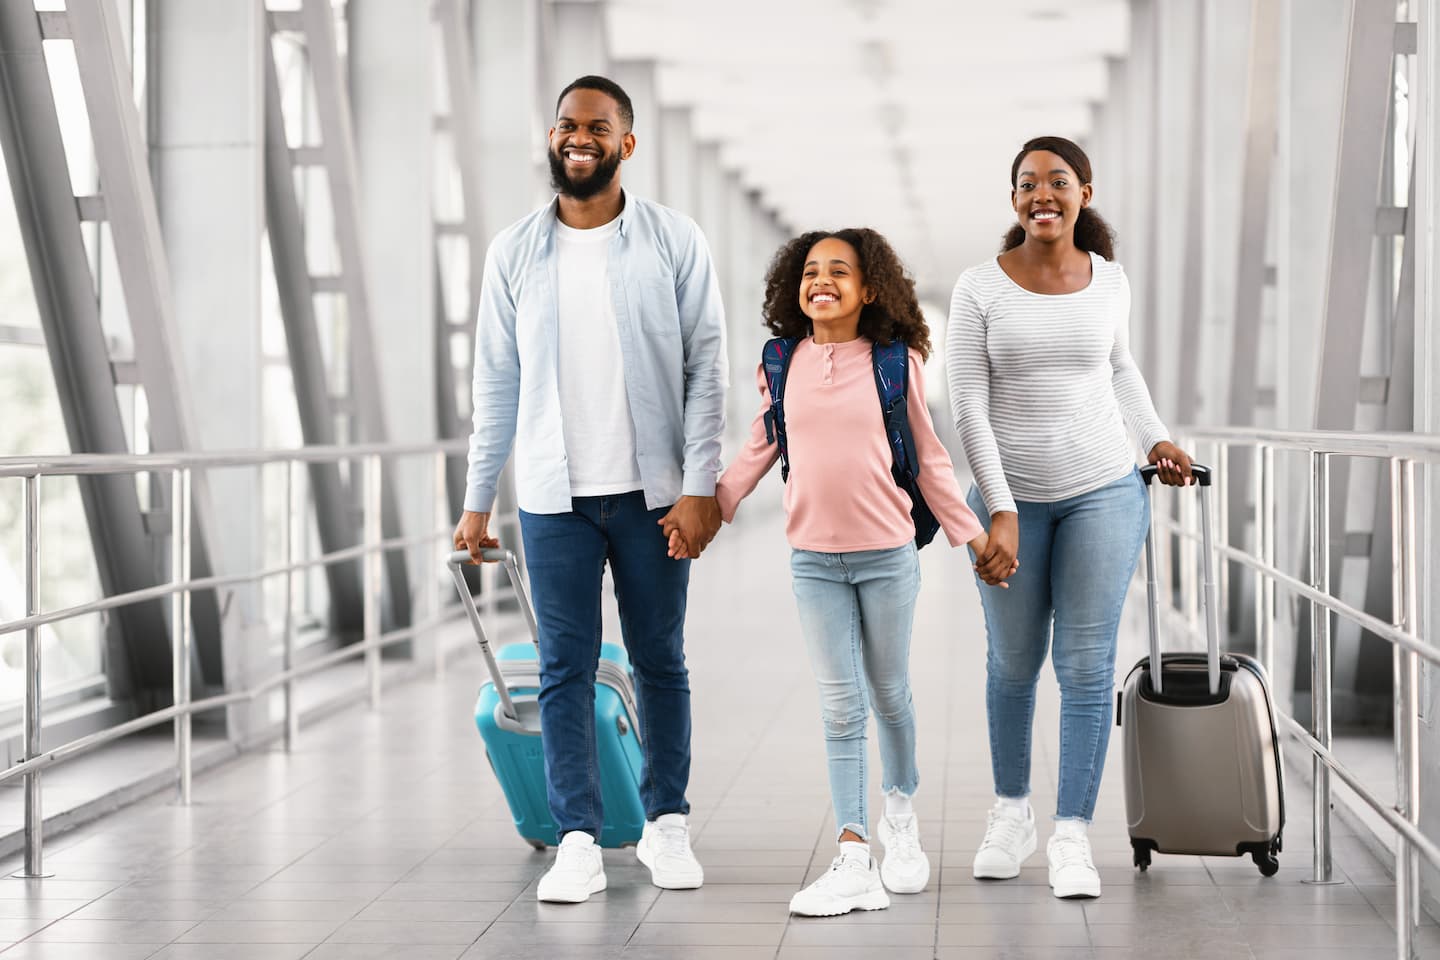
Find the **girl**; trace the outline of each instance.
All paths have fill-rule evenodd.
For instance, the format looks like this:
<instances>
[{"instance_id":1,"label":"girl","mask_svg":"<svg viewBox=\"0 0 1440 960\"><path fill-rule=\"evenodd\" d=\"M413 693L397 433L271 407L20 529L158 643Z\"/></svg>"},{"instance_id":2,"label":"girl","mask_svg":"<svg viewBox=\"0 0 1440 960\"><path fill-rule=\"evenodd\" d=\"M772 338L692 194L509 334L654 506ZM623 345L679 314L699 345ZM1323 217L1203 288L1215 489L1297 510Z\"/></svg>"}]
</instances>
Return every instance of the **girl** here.
<instances>
[{"instance_id":1,"label":"girl","mask_svg":"<svg viewBox=\"0 0 1440 960\"><path fill-rule=\"evenodd\" d=\"M1012 204L1018 216L999 256L963 273L955 287L950 316L947 364L953 413L976 482L969 503L986 518L989 546L977 549L976 573L984 580L1009 567L1018 550L1027 561L1007 592L981 591L987 627L987 708L996 800L972 868L975 878L1013 878L1037 844L1028 795L1035 688L1053 628L1053 663L1061 693L1058 797L1053 836L1047 846L1050 884L1056 897L1097 897L1102 891L1087 837L1107 751L1117 633L1121 610L1148 526L1149 506L1126 432L1127 423L1167 485L1190 482L1190 459L1169 438L1126 346L1130 296L1124 272L1113 260L1113 231L1091 208L1091 165L1082 150L1068 139L1047 136L1027 142L1012 164Z\"/></svg>"},{"instance_id":2,"label":"girl","mask_svg":"<svg viewBox=\"0 0 1440 960\"><path fill-rule=\"evenodd\" d=\"M792 897L790 912L808 916L829 916L888 907L887 891L916 894L927 885L931 866L921 847L912 798L917 786L914 712L908 678L908 654L919 573L910 498L896 483L877 389L872 343L889 344L898 339L908 347L909 415L921 493L952 543L985 552L987 539L975 514L967 506L925 406L922 364L930 349L928 329L917 303L913 282L886 241L871 229L847 229L834 233L810 232L786 244L774 257L768 273L764 320L776 336L801 338L791 353L783 398L790 475L784 493L793 580L801 624L820 695L832 797L840 850L827 873ZM724 520L732 522L738 505L776 461L779 448L768 440L764 419L771 402L763 365L758 377L762 402L746 446L717 482L717 497ZM876 829L887 854L879 870L871 856L866 797L867 713L872 703L877 718L885 807Z\"/></svg>"}]
</instances>

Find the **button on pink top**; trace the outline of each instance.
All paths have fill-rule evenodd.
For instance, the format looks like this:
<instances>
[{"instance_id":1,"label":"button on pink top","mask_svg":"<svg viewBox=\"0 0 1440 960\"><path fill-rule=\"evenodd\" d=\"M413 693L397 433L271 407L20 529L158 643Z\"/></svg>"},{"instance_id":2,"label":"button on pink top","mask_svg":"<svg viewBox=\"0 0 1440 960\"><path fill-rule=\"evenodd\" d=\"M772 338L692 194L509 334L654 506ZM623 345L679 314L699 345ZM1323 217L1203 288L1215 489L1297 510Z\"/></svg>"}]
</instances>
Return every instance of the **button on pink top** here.
<instances>
[{"instance_id":1,"label":"button on pink top","mask_svg":"<svg viewBox=\"0 0 1440 960\"><path fill-rule=\"evenodd\" d=\"M787 374L784 401L791 473L784 489L788 541L793 548L831 553L897 548L915 536L908 495L896 484L891 473L892 459L875 382L870 339L863 337L848 342L817 344L809 337L796 344ZM982 531L981 523L966 504L947 451L937 437L925 403L923 371L918 352L911 350L909 375L910 421L920 467L919 486L952 546L963 546ZM778 447L765 439L764 415L771 403L762 366L758 368L757 379L762 402L751 427L749 440L719 479L716 493L724 520L732 522L739 504L778 460Z\"/></svg>"}]
</instances>

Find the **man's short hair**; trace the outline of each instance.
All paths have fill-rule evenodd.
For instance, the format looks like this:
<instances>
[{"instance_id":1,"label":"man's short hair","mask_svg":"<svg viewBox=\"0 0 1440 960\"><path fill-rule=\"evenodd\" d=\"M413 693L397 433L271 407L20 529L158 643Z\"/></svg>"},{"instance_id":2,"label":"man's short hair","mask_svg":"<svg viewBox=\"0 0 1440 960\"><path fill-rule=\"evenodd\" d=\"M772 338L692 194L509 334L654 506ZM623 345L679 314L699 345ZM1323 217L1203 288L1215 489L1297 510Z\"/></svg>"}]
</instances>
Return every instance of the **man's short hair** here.
<instances>
[{"instance_id":1,"label":"man's short hair","mask_svg":"<svg viewBox=\"0 0 1440 960\"><path fill-rule=\"evenodd\" d=\"M610 96L617 103L621 120L627 130L633 129L634 112L631 99L621 86L608 78L596 75L585 75L573 81L562 90L556 102L556 115L558 116L560 105L569 93L578 89L596 90Z\"/></svg>"}]
</instances>

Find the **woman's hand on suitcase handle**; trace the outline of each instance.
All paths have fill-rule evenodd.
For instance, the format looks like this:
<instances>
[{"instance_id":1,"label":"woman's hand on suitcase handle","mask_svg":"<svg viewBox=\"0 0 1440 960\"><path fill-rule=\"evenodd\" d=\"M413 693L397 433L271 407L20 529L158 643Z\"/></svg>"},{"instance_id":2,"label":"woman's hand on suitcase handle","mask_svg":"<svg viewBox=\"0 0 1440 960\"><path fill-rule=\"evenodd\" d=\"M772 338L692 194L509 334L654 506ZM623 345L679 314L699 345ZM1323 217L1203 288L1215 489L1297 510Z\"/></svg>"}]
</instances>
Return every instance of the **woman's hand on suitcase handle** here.
<instances>
[{"instance_id":1,"label":"woman's hand on suitcase handle","mask_svg":"<svg viewBox=\"0 0 1440 960\"><path fill-rule=\"evenodd\" d=\"M468 550L474 563L482 562L481 550L499 548L499 541L488 533L489 512L464 511L454 532L454 549L459 550Z\"/></svg>"},{"instance_id":2,"label":"woman's hand on suitcase handle","mask_svg":"<svg viewBox=\"0 0 1440 960\"><path fill-rule=\"evenodd\" d=\"M1147 462L1157 467L1157 476L1162 483L1173 486L1187 486L1194 483L1191 467L1192 460L1185 451L1169 441L1162 441L1150 449Z\"/></svg>"},{"instance_id":3,"label":"woman's hand on suitcase handle","mask_svg":"<svg viewBox=\"0 0 1440 960\"><path fill-rule=\"evenodd\" d=\"M987 540L982 550L977 550L977 558L974 568L984 583L1008 589L1006 581L1018 568L1018 514L1011 511L1002 511L993 514Z\"/></svg>"}]
</instances>

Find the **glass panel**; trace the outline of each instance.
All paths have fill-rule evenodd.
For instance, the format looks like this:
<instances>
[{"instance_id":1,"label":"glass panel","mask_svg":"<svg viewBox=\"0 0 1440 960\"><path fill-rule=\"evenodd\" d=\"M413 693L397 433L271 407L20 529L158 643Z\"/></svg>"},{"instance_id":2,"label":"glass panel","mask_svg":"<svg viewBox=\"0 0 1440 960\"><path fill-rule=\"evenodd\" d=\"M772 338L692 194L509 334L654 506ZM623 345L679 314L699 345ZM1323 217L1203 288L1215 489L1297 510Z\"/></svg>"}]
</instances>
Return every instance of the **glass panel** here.
<instances>
[{"instance_id":1,"label":"glass panel","mask_svg":"<svg viewBox=\"0 0 1440 960\"><path fill-rule=\"evenodd\" d=\"M92 600L101 594L86 519L74 478L54 478L41 481L40 609L51 610ZM7 410L9 428L0 434L0 456L69 453L69 448L49 361L42 348L0 344L0 409ZM103 667L103 631L98 614L53 624L42 629L42 689L49 691L100 675ZM0 621L24 617L24 482L9 478L0 485ZM0 705L23 698L23 632L0 635Z\"/></svg>"},{"instance_id":2,"label":"glass panel","mask_svg":"<svg viewBox=\"0 0 1440 960\"><path fill-rule=\"evenodd\" d=\"M77 196L96 193L98 186L94 148L73 44L68 40L45 40L43 46L72 185Z\"/></svg>"},{"instance_id":3,"label":"glass panel","mask_svg":"<svg viewBox=\"0 0 1440 960\"><path fill-rule=\"evenodd\" d=\"M350 393L350 343L348 333L348 317L345 297L339 294L322 293L314 296L312 300L316 324L326 371L328 388L332 396L343 397Z\"/></svg>"},{"instance_id":4,"label":"glass panel","mask_svg":"<svg viewBox=\"0 0 1440 960\"><path fill-rule=\"evenodd\" d=\"M336 237L331 194L327 171L322 166L296 167L294 174L297 201L302 213L307 265L310 273L317 276L335 275L339 272L341 262Z\"/></svg>"},{"instance_id":5,"label":"glass panel","mask_svg":"<svg viewBox=\"0 0 1440 960\"><path fill-rule=\"evenodd\" d=\"M0 188L0 325L25 328L39 328L38 309L33 296L28 263L11 195L8 189ZM0 175L8 186L9 181L3 155L0 153Z\"/></svg>"}]
</instances>

